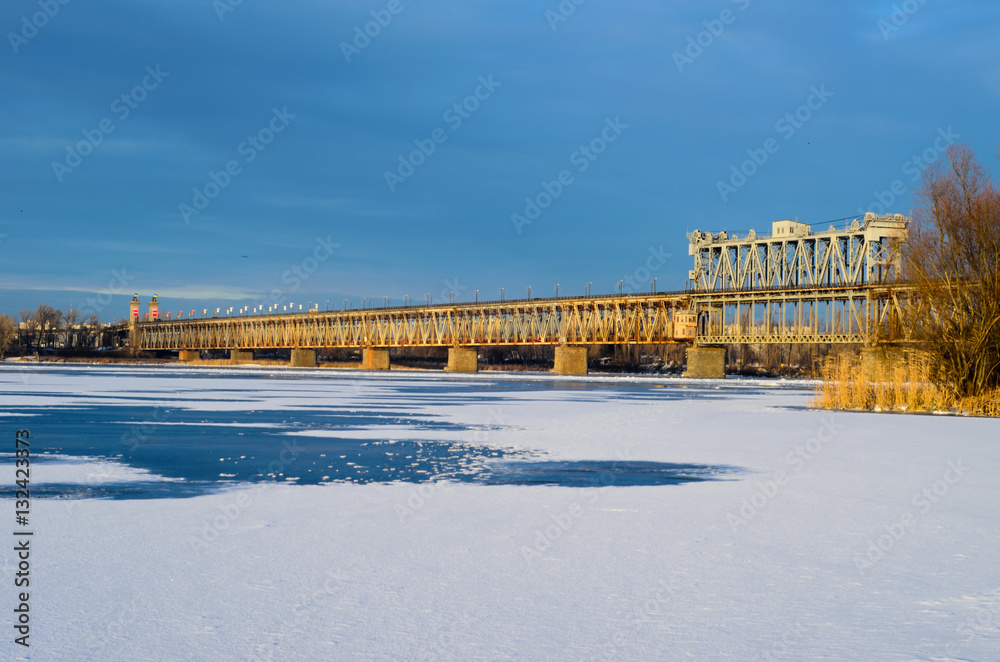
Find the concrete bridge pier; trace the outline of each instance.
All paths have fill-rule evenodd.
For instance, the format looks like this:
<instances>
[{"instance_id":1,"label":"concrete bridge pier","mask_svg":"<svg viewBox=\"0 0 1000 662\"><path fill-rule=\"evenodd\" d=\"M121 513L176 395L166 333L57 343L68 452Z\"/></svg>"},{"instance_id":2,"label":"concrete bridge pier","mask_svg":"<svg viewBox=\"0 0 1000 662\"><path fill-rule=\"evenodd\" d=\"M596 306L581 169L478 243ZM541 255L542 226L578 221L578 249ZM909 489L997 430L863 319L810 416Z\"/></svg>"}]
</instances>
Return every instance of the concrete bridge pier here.
<instances>
[{"instance_id":1,"label":"concrete bridge pier","mask_svg":"<svg viewBox=\"0 0 1000 662\"><path fill-rule=\"evenodd\" d=\"M476 348L452 347L448 351L448 362L445 371L450 372L473 373L478 372L478 353Z\"/></svg>"},{"instance_id":2,"label":"concrete bridge pier","mask_svg":"<svg viewBox=\"0 0 1000 662\"><path fill-rule=\"evenodd\" d=\"M179 350L179 360L182 362L188 362L195 361L200 359L200 350Z\"/></svg>"},{"instance_id":3,"label":"concrete bridge pier","mask_svg":"<svg viewBox=\"0 0 1000 662\"><path fill-rule=\"evenodd\" d=\"M317 362L316 351L312 349L297 348L291 350L290 363L291 367L317 367Z\"/></svg>"},{"instance_id":4,"label":"concrete bridge pier","mask_svg":"<svg viewBox=\"0 0 1000 662\"><path fill-rule=\"evenodd\" d=\"M388 348L363 348L362 360L360 368L363 370L390 370L389 352Z\"/></svg>"},{"instance_id":5,"label":"concrete bridge pier","mask_svg":"<svg viewBox=\"0 0 1000 662\"><path fill-rule=\"evenodd\" d=\"M554 367L551 372L554 374L571 375L587 375L587 347L579 346L560 345L555 348L555 354Z\"/></svg>"},{"instance_id":6,"label":"concrete bridge pier","mask_svg":"<svg viewBox=\"0 0 1000 662\"><path fill-rule=\"evenodd\" d=\"M706 379L725 379L725 363L726 351L725 347L709 346L691 346L686 353L686 369L682 376L686 377Z\"/></svg>"},{"instance_id":7,"label":"concrete bridge pier","mask_svg":"<svg viewBox=\"0 0 1000 662\"><path fill-rule=\"evenodd\" d=\"M233 363L242 363L253 362L253 350L235 349L230 349L230 361Z\"/></svg>"}]
</instances>

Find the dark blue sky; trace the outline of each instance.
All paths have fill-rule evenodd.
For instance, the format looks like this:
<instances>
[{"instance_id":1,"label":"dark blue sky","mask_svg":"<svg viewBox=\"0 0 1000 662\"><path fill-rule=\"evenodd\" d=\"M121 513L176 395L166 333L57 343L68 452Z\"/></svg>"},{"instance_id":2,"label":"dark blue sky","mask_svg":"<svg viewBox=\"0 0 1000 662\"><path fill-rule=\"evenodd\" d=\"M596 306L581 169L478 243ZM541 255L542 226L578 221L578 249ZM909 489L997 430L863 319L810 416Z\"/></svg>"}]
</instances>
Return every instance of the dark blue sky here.
<instances>
[{"instance_id":1,"label":"dark blue sky","mask_svg":"<svg viewBox=\"0 0 1000 662\"><path fill-rule=\"evenodd\" d=\"M0 86L2 204L0 208L0 311L12 312L41 303L98 311L106 320L125 315L128 296L158 293L166 311L236 306L271 301L343 306L344 299L443 296L495 298L503 286L508 296L561 293L612 292L623 278L627 289L683 289L690 264L685 233L690 230L768 231L772 220L829 221L871 209L908 213L922 163L957 136L993 167L1000 139L1000 5L989 1L811 2L744 0L662 3L645 0L517 1L376 0L360 2L194 0L106 2L16 0L1 8Z\"/></svg>"}]
</instances>

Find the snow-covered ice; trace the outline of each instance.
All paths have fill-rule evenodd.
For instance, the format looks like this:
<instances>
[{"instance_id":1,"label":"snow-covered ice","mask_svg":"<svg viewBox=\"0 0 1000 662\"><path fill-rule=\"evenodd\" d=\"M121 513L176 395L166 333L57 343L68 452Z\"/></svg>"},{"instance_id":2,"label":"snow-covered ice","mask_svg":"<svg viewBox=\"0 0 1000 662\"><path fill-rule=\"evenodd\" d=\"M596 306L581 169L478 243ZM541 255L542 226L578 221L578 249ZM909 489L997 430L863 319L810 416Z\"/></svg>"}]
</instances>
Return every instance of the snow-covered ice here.
<instances>
[{"instance_id":1,"label":"snow-covered ice","mask_svg":"<svg viewBox=\"0 0 1000 662\"><path fill-rule=\"evenodd\" d=\"M727 468L710 481L634 487L605 473L592 486L506 485L444 480L349 483L281 484L306 474L306 454L291 456L276 479L248 484L225 475L190 498L129 498L126 491L101 500L60 495L32 500L31 651L12 643L15 559L9 550L0 556L0 606L7 619L0 657L36 660L466 660L524 659L539 660L990 660L1000 658L1000 451L998 422L984 419L813 411L808 385L793 381L731 380L721 383L662 378L555 378L543 375L370 374L314 370L76 367L0 370L5 438L2 472L9 531L13 528L13 430L23 426L54 456L37 458L37 482L186 487L199 482L143 462L146 439L198 429L234 444L212 475L239 472L241 434L300 444L389 442L379 452L414 441L499 449L572 466L652 462ZM120 454L87 453L60 437L90 434L88 425L126 435ZM297 420L329 414L329 425L296 426ZM80 429L45 427L63 415ZM472 468L510 460L483 456Z\"/></svg>"}]
</instances>

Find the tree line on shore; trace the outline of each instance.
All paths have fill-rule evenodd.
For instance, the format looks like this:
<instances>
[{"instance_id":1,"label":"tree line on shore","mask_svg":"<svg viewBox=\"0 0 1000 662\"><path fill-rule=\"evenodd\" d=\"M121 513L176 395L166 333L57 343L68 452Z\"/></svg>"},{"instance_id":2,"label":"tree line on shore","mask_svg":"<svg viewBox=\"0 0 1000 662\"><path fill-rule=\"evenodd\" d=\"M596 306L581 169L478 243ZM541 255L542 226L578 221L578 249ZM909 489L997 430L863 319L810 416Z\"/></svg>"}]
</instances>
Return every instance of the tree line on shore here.
<instances>
[{"instance_id":1,"label":"tree line on shore","mask_svg":"<svg viewBox=\"0 0 1000 662\"><path fill-rule=\"evenodd\" d=\"M103 346L109 325L104 324L97 313L86 314L72 307L63 311L46 304L41 304L35 310L22 309L16 317L9 314L0 314L0 359L11 353L28 354L48 349L75 350Z\"/></svg>"}]
</instances>

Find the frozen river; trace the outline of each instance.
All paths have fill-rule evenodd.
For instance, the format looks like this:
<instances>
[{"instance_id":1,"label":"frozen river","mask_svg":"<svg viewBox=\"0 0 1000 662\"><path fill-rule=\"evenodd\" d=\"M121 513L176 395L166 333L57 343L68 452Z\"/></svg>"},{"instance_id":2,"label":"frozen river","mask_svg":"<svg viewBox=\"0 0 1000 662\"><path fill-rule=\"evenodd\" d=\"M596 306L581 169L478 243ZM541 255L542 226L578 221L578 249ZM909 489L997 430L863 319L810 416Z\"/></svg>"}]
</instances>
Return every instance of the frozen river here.
<instances>
[{"instance_id":1,"label":"frozen river","mask_svg":"<svg viewBox=\"0 0 1000 662\"><path fill-rule=\"evenodd\" d=\"M1000 649L1000 450L997 420L810 411L808 383L771 380L690 381L677 378L559 378L543 375L281 370L264 368L118 367L2 364L0 412L10 444L1 454L4 500L12 505L14 429L29 428L32 436L32 645L29 653L6 638L0 645L2 659L59 660L410 660L779 660L993 660ZM13 614L15 558L9 551L0 560L0 611Z\"/></svg>"},{"instance_id":2,"label":"frozen river","mask_svg":"<svg viewBox=\"0 0 1000 662\"><path fill-rule=\"evenodd\" d=\"M461 381L414 373L365 378L358 373L327 373L318 378L266 371L232 372L158 369L57 367L46 370L47 380L6 392L7 416L27 416L38 442L36 463L42 475L64 475L54 469L101 462L104 473L90 471L91 482L49 482L38 486L37 497L140 498L194 496L241 483L290 482L301 485L343 482L423 482L444 480L493 484L546 484L585 487L674 484L724 477L738 470L728 467L623 460L552 460L539 449L507 447L489 443L491 433L509 429L498 417L476 424L449 421L434 411L441 406L471 405L499 410L511 394L524 401L545 402L556 388L581 400L656 401L717 396L715 386L664 389L664 385L631 381L570 382L541 378L515 380L504 374ZM95 385L105 380L104 388L81 392L51 388L52 381L67 384L82 378ZM144 391L124 391L125 380L140 380ZM114 480L118 465L150 475L148 480L138 480L140 473L119 469L120 480Z\"/></svg>"}]
</instances>

